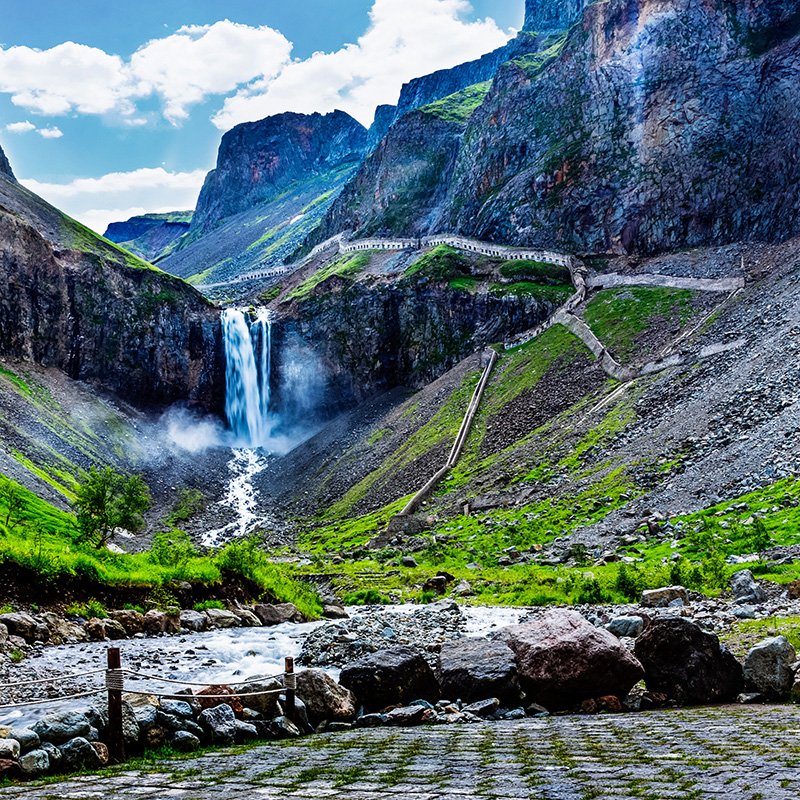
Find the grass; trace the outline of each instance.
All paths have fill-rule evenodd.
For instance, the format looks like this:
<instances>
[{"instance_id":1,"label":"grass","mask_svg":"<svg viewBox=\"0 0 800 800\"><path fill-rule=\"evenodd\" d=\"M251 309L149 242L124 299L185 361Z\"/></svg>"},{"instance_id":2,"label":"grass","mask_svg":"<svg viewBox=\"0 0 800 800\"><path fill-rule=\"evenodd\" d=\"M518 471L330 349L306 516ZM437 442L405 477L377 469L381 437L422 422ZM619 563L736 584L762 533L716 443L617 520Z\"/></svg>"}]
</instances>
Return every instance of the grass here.
<instances>
[{"instance_id":1,"label":"grass","mask_svg":"<svg viewBox=\"0 0 800 800\"><path fill-rule=\"evenodd\" d=\"M531 260L513 260L504 262L497 270L503 277L519 281L521 280L559 285L571 284L571 276L569 270L564 266Z\"/></svg>"},{"instance_id":2,"label":"grass","mask_svg":"<svg viewBox=\"0 0 800 800\"><path fill-rule=\"evenodd\" d=\"M537 52L525 55L513 60L513 63L525 71L529 78L533 79L537 77L560 55L565 43L567 39L567 31L549 36L541 50Z\"/></svg>"},{"instance_id":3,"label":"grass","mask_svg":"<svg viewBox=\"0 0 800 800\"><path fill-rule=\"evenodd\" d=\"M491 81L486 81L474 85L420 108L421 112L435 116L442 120L461 124L465 123L474 112L482 103L491 88Z\"/></svg>"},{"instance_id":4,"label":"grass","mask_svg":"<svg viewBox=\"0 0 800 800\"><path fill-rule=\"evenodd\" d=\"M439 245L426 252L407 268L403 276L404 278L421 277L427 278L437 281L449 281L469 273L469 265L464 255L454 247L445 244Z\"/></svg>"},{"instance_id":5,"label":"grass","mask_svg":"<svg viewBox=\"0 0 800 800\"><path fill-rule=\"evenodd\" d=\"M11 382L20 392L29 397L32 395L32 389L24 379L10 370L0 365L0 376Z\"/></svg>"},{"instance_id":6,"label":"grass","mask_svg":"<svg viewBox=\"0 0 800 800\"><path fill-rule=\"evenodd\" d=\"M690 290L626 287L601 291L589 302L584 313L584 320L601 342L620 358L627 359L643 349L636 344L637 335L649 328L656 317L672 319L676 315L683 326L692 314L691 302L695 294Z\"/></svg>"},{"instance_id":7,"label":"grass","mask_svg":"<svg viewBox=\"0 0 800 800\"><path fill-rule=\"evenodd\" d=\"M373 251L359 251L357 252L343 255L324 268L318 271L286 295L284 300L303 299L309 296L324 281L334 276L349 278L359 274L365 267L369 261Z\"/></svg>"},{"instance_id":8,"label":"grass","mask_svg":"<svg viewBox=\"0 0 800 800\"><path fill-rule=\"evenodd\" d=\"M282 568L272 563L255 540L236 540L211 556L200 555L192 548L175 548L166 559L161 548L129 555L79 544L75 540L76 527L73 515L56 509L16 483L22 502L18 525L9 525L6 520L8 509L4 495L0 497L0 564L31 570L41 584L51 584L69 579L81 582L87 592L95 586L132 586L157 588L176 581L185 581L215 586L230 578L252 582L264 599L294 603L303 614L312 618L319 616L321 605L317 593L293 578Z\"/></svg>"}]
</instances>

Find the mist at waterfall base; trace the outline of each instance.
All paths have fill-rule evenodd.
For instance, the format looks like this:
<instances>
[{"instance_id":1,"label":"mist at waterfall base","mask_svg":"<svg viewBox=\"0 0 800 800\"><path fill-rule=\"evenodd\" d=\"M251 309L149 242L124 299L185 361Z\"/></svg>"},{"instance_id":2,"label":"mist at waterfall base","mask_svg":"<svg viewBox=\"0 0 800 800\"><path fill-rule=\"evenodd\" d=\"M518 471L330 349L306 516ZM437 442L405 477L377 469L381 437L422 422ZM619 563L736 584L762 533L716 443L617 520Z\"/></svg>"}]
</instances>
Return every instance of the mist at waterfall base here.
<instances>
[{"instance_id":1,"label":"mist at waterfall base","mask_svg":"<svg viewBox=\"0 0 800 800\"><path fill-rule=\"evenodd\" d=\"M277 388L272 386L275 382L272 334L273 318L265 308L249 313L243 309L230 308L223 311L222 320L226 362L226 392L225 411L228 427L224 426L218 419L199 415L184 408L174 407L163 415L162 422L166 429L166 438L175 449L195 454L214 448L259 449L274 455L283 455L318 431L319 410L323 400L322 367L316 355L297 341L286 341ZM280 397L279 405L272 400L274 396Z\"/></svg>"}]
</instances>

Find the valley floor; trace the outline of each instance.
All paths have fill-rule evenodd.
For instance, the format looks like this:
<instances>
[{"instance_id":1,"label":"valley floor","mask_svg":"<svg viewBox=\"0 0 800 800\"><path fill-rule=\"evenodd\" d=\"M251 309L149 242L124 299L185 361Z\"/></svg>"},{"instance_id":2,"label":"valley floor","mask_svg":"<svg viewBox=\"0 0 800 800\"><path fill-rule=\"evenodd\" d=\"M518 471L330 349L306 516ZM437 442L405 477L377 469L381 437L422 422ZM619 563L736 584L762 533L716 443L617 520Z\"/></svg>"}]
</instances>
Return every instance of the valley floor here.
<instances>
[{"instance_id":1,"label":"valley floor","mask_svg":"<svg viewBox=\"0 0 800 800\"><path fill-rule=\"evenodd\" d=\"M797 733L800 713L795 706L754 707L726 707L665 710L631 715L567 716L430 729L419 728L359 730L213 753L178 761L162 762L153 768L121 769L98 776L87 775L56 783L0 787L0 797L46 800L74 798L131 797L154 800L170 797L199 800L270 797L304 800L323 798L358 800L473 798L537 798L579 800L632 797L668 799L722 797L731 800L788 800L800 794L800 781Z\"/></svg>"}]
</instances>

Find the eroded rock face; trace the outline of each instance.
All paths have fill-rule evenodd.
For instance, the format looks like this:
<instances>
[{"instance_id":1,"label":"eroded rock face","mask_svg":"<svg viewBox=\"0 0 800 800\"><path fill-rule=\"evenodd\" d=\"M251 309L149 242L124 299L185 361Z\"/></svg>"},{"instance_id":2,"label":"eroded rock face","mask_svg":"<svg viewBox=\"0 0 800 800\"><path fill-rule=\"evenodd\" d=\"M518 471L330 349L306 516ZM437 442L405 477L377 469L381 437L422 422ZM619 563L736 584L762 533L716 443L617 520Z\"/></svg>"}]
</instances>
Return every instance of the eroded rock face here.
<instances>
[{"instance_id":1,"label":"eroded rock face","mask_svg":"<svg viewBox=\"0 0 800 800\"><path fill-rule=\"evenodd\" d=\"M716 635L702 630L698 625L678 617L663 617L654 620L645 632L636 640L634 653L644 667L646 684L649 691L663 693L669 698L682 703L695 704L724 701L735 697L742 691L743 685L742 667L732 654L721 645Z\"/></svg>"},{"instance_id":2,"label":"eroded rock face","mask_svg":"<svg viewBox=\"0 0 800 800\"><path fill-rule=\"evenodd\" d=\"M605 629L594 627L575 611L553 610L532 622L506 627L497 634L516 654L517 669L522 688L532 700L551 710L566 708L588 698L609 695L624 698L636 682L645 676L642 666L615 637Z\"/></svg>"},{"instance_id":3,"label":"eroded rock face","mask_svg":"<svg viewBox=\"0 0 800 800\"><path fill-rule=\"evenodd\" d=\"M223 219L272 199L293 182L319 175L341 165L360 161L365 151L367 139L367 130L346 113L338 110L324 116L318 113L307 115L289 112L238 125L224 135L219 148L216 168L206 176L192 221L190 235L207 232Z\"/></svg>"},{"instance_id":4,"label":"eroded rock face","mask_svg":"<svg viewBox=\"0 0 800 800\"><path fill-rule=\"evenodd\" d=\"M98 238L19 185L0 175L0 292L0 354L58 368L74 379L95 382L140 408L185 401L210 411L221 412L224 404L224 359L219 312L188 284L150 268Z\"/></svg>"},{"instance_id":5,"label":"eroded rock face","mask_svg":"<svg viewBox=\"0 0 800 800\"><path fill-rule=\"evenodd\" d=\"M497 698L504 704L518 704L521 696L514 652L504 642L475 638L466 638L444 643L441 649L437 676L441 685L442 695L446 698L470 703L474 701Z\"/></svg>"},{"instance_id":6,"label":"eroded rock face","mask_svg":"<svg viewBox=\"0 0 800 800\"><path fill-rule=\"evenodd\" d=\"M4 152L0 146L0 174L2 174L11 180L15 180L15 178L10 164Z\"/></svg>"},{"instance_id":7,"label":"eroded rock face","mask_svg":"<svg viewBox=\"0 0 800 800\"><path fill-rule=\"evenodd\" d=\"M440 698L440 687L432 670L418 650L410 645L376 652L347 665L340 674L340 684L353 692L357 699L367 711L376 711L391 705L403 704L418 699L434 702Z\"/></svg>"},{"instance_id":8,"label":"eroded rock face","mask_svg":"<svg viewBox=\"0 0 800 800\"><path fill-rule=\"evenodd\" d=\"M537 32L567 29L581 18L584 8L595 0L525 0L525 19L523 25L523 31L537 31Z\"/></svg>"}]
</instances>

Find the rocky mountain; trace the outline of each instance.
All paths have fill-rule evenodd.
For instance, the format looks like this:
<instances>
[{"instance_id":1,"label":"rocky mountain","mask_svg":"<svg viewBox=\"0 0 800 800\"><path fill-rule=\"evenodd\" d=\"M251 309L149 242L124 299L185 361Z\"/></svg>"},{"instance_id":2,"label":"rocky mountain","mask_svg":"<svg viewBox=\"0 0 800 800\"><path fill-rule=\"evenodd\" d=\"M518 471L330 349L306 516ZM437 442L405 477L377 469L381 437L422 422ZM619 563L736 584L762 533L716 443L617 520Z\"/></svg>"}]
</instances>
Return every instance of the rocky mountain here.
<instances>
[{"instance_id":1,"label":"rocky mountain","mask_svg":"<svg viewBox=\"0 0 800 800\"><path fill-rule=\"evenodd\" d=\"M543 32L565 30L581 19L585 7L597 0L557 0L525 0L525 17L523 25L523 31Z\"/></svg>"},{"instance_id":2,"label":"rocky mountain","mask_svg":"<svg viewBox=\"0 0 800 800\"><path fill-rule=\"evenodd\" d=\"M12 169L8 160L2 148L0 148L0 174L11 180L15 180Z\"/></svg>"},{"instance_id":3,"label":"rocky mountain","mask_svg":"<svg viewBox=\"0 0 800 800\"><path fill-rule=\"evenodd\" d=\"M209 173L200 194L191 227L190 238L196 238L217 226L223 219L269 201L293 184L360 161L365 151L367 130L347 114L338 110L326 115L285 113L254 122L240 124L224 135L219 149L216 168Z\"/></svg>"},{"instance_id":4,"label":"rocky mountain","mask_svg":"<svg viewBox=\"0 0 800 800\"><path fill-rule=\"evenodd\" d=\"M783 240L800 232L797 81L800 68L800 17L794 5L783 0L738 4L698 4L684 0L611 0L587 5L579 22L564 36L550 36L548 47L502 65L480 104L458 95L403 116L346 188L324 221L321 237L352 227L364 235L380 230L400 235L453 229L488 240L549 246L582 253L649 252L747 239ZM563 25L561 15L547 16L548 4L528 5L528 19Z\"/></svg>"},{"instance_id":5,"label":"rocky mountain","mask_svg":"<svg viewBox=\"0 0 800 800\"><path fill-rule=\"evenodd\" d=\"M0 176L0 355L62 370L70 378L87 381L141 408L183 401L210 411L221 411L224 399L222 351L219 312L193 288L142 261L74 221L7 176Z\"/></svg>"},{"instance_id":6,"label":"rocky mountain","mask_svg":"<svg viewBox=\"0 0 800 800\"><path fill-rule=\"evenodd\" d=\"M192 210L166 213L153 213L135 216L125 221L110 223L103 236L113 242L121 245L131 252L152 263L169 254L188 231L191 223Z\"/></svg>"}]
</instances>

